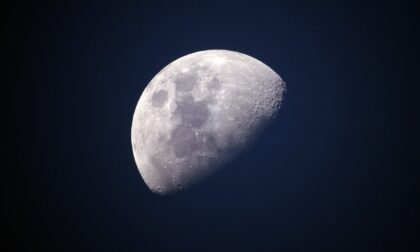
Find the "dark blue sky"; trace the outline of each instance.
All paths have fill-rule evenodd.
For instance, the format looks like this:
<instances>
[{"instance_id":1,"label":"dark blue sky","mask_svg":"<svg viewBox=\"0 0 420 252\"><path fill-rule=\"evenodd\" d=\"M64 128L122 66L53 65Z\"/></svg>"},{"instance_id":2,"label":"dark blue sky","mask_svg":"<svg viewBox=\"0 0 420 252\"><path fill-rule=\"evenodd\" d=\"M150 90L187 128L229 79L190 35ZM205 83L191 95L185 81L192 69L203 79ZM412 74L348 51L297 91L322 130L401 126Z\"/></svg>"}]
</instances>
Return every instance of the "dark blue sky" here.
<instances>
[{"instance_id":1,"label":"dark blue sky","mask_svg":"<svg viewBox=\"0 0 420 252\"><path fill-rule=\"evenodd\" d=\"M6 78L12 94L5 102L13 124L10 136L13 153L11 166L13 182L6 189L7 224L10 242L27 251L346 251L402 251L414 242L415 201L419 198L414 193L417 125L414 100L416 80L413 72L417 67L416 51L418 26L414 8L400 2L392 3L356 1L339 4L295 1L186 2L166 1L122 3L104 1L92 1L82 4L19 3L4 9ZM152 77L170 62L186 54L205 49L228 49L248 54L264 62L280 74L287 84L287 92L278 118L257 144L228 168L196 187L179 194L163 197L152 194L141 179L132 156L130 137L131 120L139 96Z\"/></svg>"}]
</instances>

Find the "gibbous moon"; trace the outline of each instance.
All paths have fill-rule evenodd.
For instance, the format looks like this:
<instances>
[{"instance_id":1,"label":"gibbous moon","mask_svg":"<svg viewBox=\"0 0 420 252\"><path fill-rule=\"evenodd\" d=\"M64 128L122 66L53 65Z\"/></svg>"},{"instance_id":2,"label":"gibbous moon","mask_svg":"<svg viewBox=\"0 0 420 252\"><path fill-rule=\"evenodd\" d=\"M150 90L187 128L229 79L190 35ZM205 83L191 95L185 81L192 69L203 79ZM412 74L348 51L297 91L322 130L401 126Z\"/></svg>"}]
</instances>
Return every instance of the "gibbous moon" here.
<instances>
[{"instance_id":1,"label":"gibbous moon","mask_svg":"<svg viewBox=\"0 0 420 252\"><path fill-rule=\"evenodd\" d=\"M278 74L265 64L245 54L224 50L208 50L190 54L173 61L156 75L144 90L138 102L132 122L131 139L134 156L137 166L144 181L153 192L160 194L172 193L191 186L220 169L226 163L254 142L262 130L275 116L281 104L285 83Z\"/></svg>"}]
</instances>

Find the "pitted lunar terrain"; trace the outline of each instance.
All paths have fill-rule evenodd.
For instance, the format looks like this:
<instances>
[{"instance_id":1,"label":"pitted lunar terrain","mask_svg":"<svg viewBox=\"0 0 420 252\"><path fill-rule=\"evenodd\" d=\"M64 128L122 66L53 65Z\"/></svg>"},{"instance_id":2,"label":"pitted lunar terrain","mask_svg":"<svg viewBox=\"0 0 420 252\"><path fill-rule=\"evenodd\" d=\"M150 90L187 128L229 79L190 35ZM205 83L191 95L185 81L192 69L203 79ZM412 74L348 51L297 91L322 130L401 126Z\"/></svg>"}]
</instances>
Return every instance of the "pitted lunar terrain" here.
<instances>
[{"instance_id":1,"label":"pitted lunar terrain","mask_svg":"<svg viewBox=\"0 0 420 252\"><path fill-rule=\"evenodd\" d=\"M278 74L261 62L244 54L223 50L209 50L190 54L176 60L167 66L154 77L143 92L134 113L131 136L134 157L141 175L148 187L154 192L161 194L171 193L190 186L220 169L227 162L255 141L261 131L275 116L280 106L285 84Z\"/></svg>"}]
</instances>

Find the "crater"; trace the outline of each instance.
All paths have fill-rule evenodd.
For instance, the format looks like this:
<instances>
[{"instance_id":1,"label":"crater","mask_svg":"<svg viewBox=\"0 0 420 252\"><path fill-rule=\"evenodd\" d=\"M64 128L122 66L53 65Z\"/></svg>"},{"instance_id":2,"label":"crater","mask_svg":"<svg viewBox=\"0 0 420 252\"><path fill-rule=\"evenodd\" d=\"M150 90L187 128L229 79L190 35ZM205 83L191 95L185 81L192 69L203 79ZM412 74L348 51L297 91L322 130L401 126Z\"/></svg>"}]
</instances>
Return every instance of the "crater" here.
<instances>
[{"instance_id":1,"label":"crater","mask_svg":"<svg viewBox=\"0 0 420 252\"><path fill-rule=\"evenodd\" d=\"M177 127L171 132L171 138L170 142L173 148L174 152L177 157L183 157L188 155L194 151L197 147L198 146L198 142L195 135L193 130L191 128L184 125L181 125Z\"/></svg>"},{"instance_id":2,"label":"crater","mask_svg":"<svg viewBox=\"0 0 420 252\"><path fill-rule=\"evenodd\" d=\"M157 155L154 155L150 157L151 164L153 165L153 168L157 174L160 181L159 183L163 185L168 188L172 187L173 185L172 178L173 180L173 175L171 171L171 169L167 169L166 166L166 162L162 158Z\"/></svg>"},{"instance_id":3,"label":"crater","mask_svg":"<svg viewBox=\"0 0 420 252\"><path fill-rule=\"evenodd\" d=\"M177 103L177 108L175 113L180 115L182 124L191 126L192 127L197 128L202 126L209 116L209 111L207 107L207 101L201 101L195 102L192 96L188 95L182 100Z\"/></svg>"},{"instance_id":4,"label":"crater","mask_svg":"<svg viewBox=\"0 0 420 252\"><path fill-rule=\"evenodd\" d=\"M207 73L209 70L210 69L208 65L196 65L198 66L194 67L203 73Z\"/></svg>"},{"instance_id":5,"label":"crater","mask_svg":"<svg viewBox=\"0 0 420 252\"><path fill-rule=\"evenodd\" d=\"M165 103L167 100L168 96L168 92L165 90L158 90L160 91L156 91L152 96L152 105L155 107L162 107Z\"/></svg>"}]
</instances>

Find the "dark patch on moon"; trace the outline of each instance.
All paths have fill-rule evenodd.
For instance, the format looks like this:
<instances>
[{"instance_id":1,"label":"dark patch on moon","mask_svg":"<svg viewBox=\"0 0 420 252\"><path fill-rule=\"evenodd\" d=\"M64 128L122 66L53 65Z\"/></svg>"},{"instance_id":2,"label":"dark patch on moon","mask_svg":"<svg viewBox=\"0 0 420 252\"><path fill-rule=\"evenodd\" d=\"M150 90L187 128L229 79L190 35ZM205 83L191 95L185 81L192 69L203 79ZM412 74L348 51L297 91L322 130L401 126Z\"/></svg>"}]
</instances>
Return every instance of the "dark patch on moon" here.
<instances>
[{"instance_id":1,"label":"dark patch on moon","mask_svg":"<svg viewBox=\"0 0 420 252\"><path fill-rule=\"evenodd\" d=\"M221 88L221 84L219 80L216 78L214 78L207 83L209 84L207 84L209 89L212 90L217 90Z\"/></svg>"},{"instance_id":2,"label":"dark patch on moon","mask_svg":"<svg viewBox=\"0 0 420 252\"><path fill-rule=\"evenodd\" d=\"M186 156L190 154L197 148L198 144L194 131L189 127L184 125L181 125L177 127L171 132L171 136L170 143L172 145L174 152L177 157L182 157Z\"/></svg>"},{"instance_id":3,"label":"dark patch on moon","mask_svg":"<svg viewBox=\"0 0 420 252\"><path fill-rule=\"evenodd\" d=\"M191 91L198 82L198 75L192 70L190 71L185 73L181 73L176 76L175 78L175 82L177 90L185 92L187 92Z\"/></svg>"},{"instance_id":4,"label":"dark patch on moon","mask_svg":"<svg viewBox=\"0 0 420 252\"><path fill-rule=\"evenodd\" d=\"M160 91L156 91L152 96L152 105L155 107L160 107L165 104L166 101L168 97L168 92L165 90L158 90Z\"/></svg>"},{"instance_id":5,"label":"dark patch on moon","mask_svg":"<svg viewBox=\"0 0 420 252\"><path fill-rule=\"evenodd\" d=\"M177 108L174 114L178 114L181 118L181 124L188 125L192 127L197 128L201 127L208 118L209 116L209 111L207 107L207 101L201 101L195 102L191 95L186 95L182 101L177 102Z\"/></svg>"},{"instance_id":6,"label":"dark patch on moon","mask_svg":"<svg viewBox=\"0 0 420 252\"><path fill-rule=\"evenodd\" d=\"M215 154L219 151L219 147L218 147L215 139L213 135L209 134L205 136L203 140L205 149L206 149L206 153L209 152L207 153Z\"/></svg>"}]
</instances>

